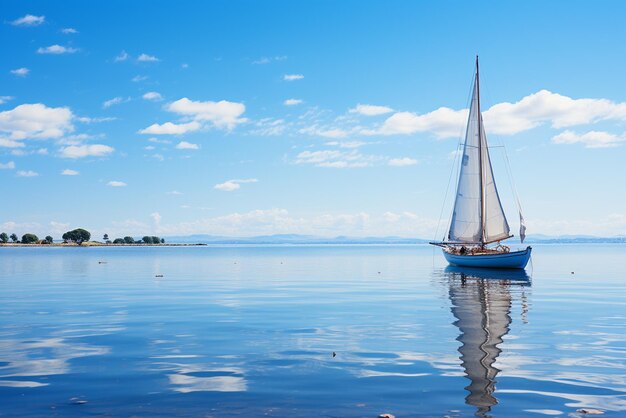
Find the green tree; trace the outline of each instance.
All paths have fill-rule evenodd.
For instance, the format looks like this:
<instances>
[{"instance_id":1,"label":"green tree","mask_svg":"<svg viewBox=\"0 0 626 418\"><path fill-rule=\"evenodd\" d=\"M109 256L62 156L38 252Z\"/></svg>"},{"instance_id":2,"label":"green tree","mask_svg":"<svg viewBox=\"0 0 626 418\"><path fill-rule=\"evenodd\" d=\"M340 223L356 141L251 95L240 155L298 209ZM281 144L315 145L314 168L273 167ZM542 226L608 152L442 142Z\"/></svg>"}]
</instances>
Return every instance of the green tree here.
<instances>
[{"instance_id":1,"label":"green tree","mask_svg":"<svg viewBox=\"0 0 626 418\"><path fill-rule=\"evenodd\" d=\"M70 241L78 243L80 246L84 242L89 240L91 238L91 234L86 229L78 228L67 232L61 237L66 241Z\"/></svg>"},{"instance_id":2,"label":"green tree","mask_svg":"<svg viewBox=\"0 0 626 418\"><path fill-rule=\"evenodd\" d=\"M24 244L30 244L35 243L39 240L37 236L35 234L27 233L22 236L22 238L21 242Z\"/></svg>"},{"instance_id":3,"label":"green tree","mask_svg":"<svg viewBox=\"0 0 626 418\"><path fill-rule=\"evenodd\" d=\"M127 244L131 244L135 243L135 241L133 237L127 236L125 237L124 238L124 242Z\"/></svg>"},{"instance_id":4,"label":"green tree","mask_svg":"<svg viewBox=\"0 0 626 418\"><path fill-rule=\"evenodd\" d=\"M122 238L116 238L113 242L113 244L124 244L125 242L126 241Z\"/></svg>"},{"instance_id":5,"label":"green tree","mask_svg":"<svg viewBox=\"0 0 626 418\"><path fill-rule=\"evenodd\" d=\"M160 239L161 238L154 236L151 237L152 241L152 244L160 244Z\"/></svg>"},{"instance_id":6,"label":"green tree","mask_svg":"<svg viewBox=\"0 0 626 418\"><path fill-rule=\"evenodd\" d=\"M48 236L45 237L45 241L49 244L52 244L53 242L53 237L48 235Z\"/></svg>"},{"instance_id":7,"label":"green tree","mask_svg":"<svg viewBox=\"0 0 626 418\"><path fill-rule=\"evenodd\" d=\"M7 243L9 239L9 237L5 232L1 232L3 233L0 233L0 242L5 243Z\"/></svg>"},{"instance_id":8,"label":"green tree","mask_svg":"<svg viewBox=\"0 0 626 418\"><path fill-rule=\"evenodd\" d=\"M18 238L16 234L14 232L13 234L11 234L10 238L14 244L15 243L18 241Z\"/></svg>"},{"instance_id":9,"label":"green tree","mask_svg":"<svg viewBox=\"0 0 626 418\"><path fill-rule=\"evenodd\" d=\"M152 242L152 237L148 236L144 236L142 239L144 243L149 244L153 243Z\"/></svg>"},{"instance_id":10,"label":"green tree","mask_svg":"<svg viewBox=\"0 0 626 418\"><path fill-rule=\"evenodd\" d=\"M165 243L165 239L163 238L160 239L161 244L164 244Z\"/></svg>"}]
</instances>

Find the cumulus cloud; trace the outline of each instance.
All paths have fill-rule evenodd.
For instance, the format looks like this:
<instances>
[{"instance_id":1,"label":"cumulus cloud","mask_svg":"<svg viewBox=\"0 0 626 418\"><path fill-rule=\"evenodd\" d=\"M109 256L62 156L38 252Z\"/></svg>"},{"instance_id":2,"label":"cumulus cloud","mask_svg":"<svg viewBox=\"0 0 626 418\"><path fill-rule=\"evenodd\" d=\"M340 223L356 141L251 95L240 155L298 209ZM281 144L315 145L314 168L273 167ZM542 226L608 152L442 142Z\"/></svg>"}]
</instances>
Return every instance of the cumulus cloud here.
<instances>
[{"instance_id":1,"label":"cumulus cloud","mask_svg":"<svg viewBox=\"0 0 626 418\"><path fill-rule=\"evenodd\" d=\"M372 105L363 104L359 104L354 108L349 110L350 113L355 113L367 116L375 116L384 114L392 112L394 110L391 108L386 106Z\"/></svg>"},{"instance_id":2,"label":"cumulus cloud","mask_svg":"<svg viewBox=\"0 0 626 418\"><path fill-rule=\"evenodd\" d=\"M23 170L19 170L21 171L17 171L16 176L21 177L35 177L39 175L37 172L30 170L25 171Z\"/></svg>"},{"instance_id":3,"label":"cumulus cloud","mask_svg":"<svg viewBox=\"0 0 626 418\"><path fill-rule=\"evenodd\" d=\"M142 62L156 62L161 61L155 56L150 55L143 53L138 56L137 61Z\"/></svg>"},{"instance_id":4,"label":"cumulus cloud","mask_svg":"<svg viewBox=\"0 0 626 418\"><path fill-rule=\"evenodd\" d=\"M283 102L283 104L286 106L291 106L298 105L304 102L302 101L304 100L296 99L288 99Z\"/></svg>"},{"instance_id":5,"label":"cumulus cloud","mask_svg":"<svg viewBox=\"0 0 626 418\"><path fill-rule=\"evenodd\" d=\"M188 150L197 150L200 148L198 144L191 143L186 141L182 141L178 143L175 148L177 149Z\"/></svg>"},{"instance_id":6,"label":"cumulus cloud","mask_svg":"<svg viewBox=\"0 0 626 418\"><path fill-rule=\"evenodd\" d=\"M69 169L64 169L61 173L61 175L70 176L74 176L79 175L79 172L75 170Z\"/></svg>"},{"instance_id":7,"label":"cumulus cloud","mask_svg":"<svg viewBox=\"0 0 626 418\"><path fill-rule=\"evenodd\" d=\"M116 97L113 98L108 100L104 102L103 103L102 107L106 109L111 107L112 106L126 102L130 101L130 98Z\"/></svg>"},{"instance_id":8,"label":"cumulus cloud","mask_svg":"<svg viewBox=\"0 0 626 418\"><path fill-rule=\"evenodd\" d=\"M16 140L58 138L69 132L72 132L74 128L71 122L73 115L70 109L65 107L52 108L40 103L34 104L23 104L18 106L11 110L0 112L0 133L8 134L8 140L12 141Z\"/></svg>"},{"instance_id":9,"label":"cumulus cloud","mask_svg":"<svg viewBox=\"0 0 626 418\"><path fill-rule=\"evenodd\" d=\"M72 159L88 157L90 156L95 157L104 157L110 155L115 149L107 145L99 144L90 144L88 145L72 145L65 147L61 149L59 155L64 158L70 158Z\"/></svg>"},{"instance_id":10,"label":"cumulus cloud","mask_svg":"<svg viewBox=\"0 0 626 418\"><path fill-rule=\"evenodd\" d=\"M143 94L142 98L145 100L154 101L159 101L163 99L163 98L161 94L157 92L152 91L144 94Z\"/></svg>"},{"instance_id":11,"label":"cumulus cloud","mask_svg":"<svg viewBox=\"0 0 626 418\"><path fill-rule=\"evenodd\" d=\"M124 187L128 185L124 182L120 181L109 181L107 184L107 186L112 187Z\"/></svg>"},{"instance_id":12,"label":"cumulus cloud","mask_svg":"<svg viewBox=\"0 0 626 418\"><path fill-rule=\"evenodd\" d=\"M143 134L164 135L178 135L199 130L201 127L200 123L193 121L193 122L177 124L171 122L167 122L163 124L154 124L146 128L139 131L139 133Z\"/></svg>"},{"instance_id":13,"label":"cumulus cloud","mask_svg":"<svg viewBox=\"0 0 626 418\"><path fill-rule=\"evenodd\" d=\"M304 75L300 74L286 74L283 76L283 80L288 81L292 81L299 80L304 78Z\"/></svg>"},{"instance_id":14,"label":"cumulus cloud","mask_svg":"<svg viewBox=\"0 0 626 418\"><path fill-rule=\"evenodd\" d=\"M414 165L418 164L418 160L407 157L403 157L405 158L395 158L389 159L388 164L388 165L396 167L401 167Z\"/></svg>"},{"instance_id":15,"label":"cumulus cloud","mask_svg":"<svg viewBox=\"0 0 626 418\"><path fill-rule=\"evenodd\" d=\"M245 105L242 103L233 102L222 100L218 102L208 101L192 101L187 98L183 98L169 104L167 108L170 111L179 114L192 117L197 121L207 121L211 123L216 127L221 128L232 129L238 124L246 120L239 117L245 112Z\"/></svg>"},{"instance_id":16,"label":"cumulus cloud","mask_svg":"<svg viewBox=\"0 0 626 418\"><path fill-rule=\"evenodd\" d=\"M600 131L590 131L583 134L579 134L569 130L567 130L551 138L552 142L558 144L574 144L579 143L584 144L586 148L607 148L621 145L621 143L626 141L626 133L619 136L611 133Z\"/></svg>"},{"instance_id":17,"label":"cumulus cloud","mask_svg":"<svg viewBox=\"0 0 626 418\"><path fill-rule=\"evenodd\" d=\"M217 128L231 130L238 124L245 122L247 120L241 117L245 110L245 104L233 102L223 100L218 102L208 101L193 101L187 98L183 98L169 104L166 108L166 110L180 115L187 120L192 119L192 122L182 123L167 122L163 124L154 124L146 128L138 131L143 134L182 134L198 130L206 126L212 126Z\"/></svg>"},{"instance_id":18,"label":"cumulus cloud","mask_svg":"<svg viewBox=\"0 0 626 418\"><path fill-rule=\"evenodd\" d=\"M0 105L6 103L6 102L11 100L15 97L11 96L0 96Z\"/></svg>"},{"instance_id":19,"label":"cumulus cloud","mask_svg":"<svg viewBox=\"0 0 626 418\"><path fill-rule=\"evenodd\" d=\"M68 28L63 28L61 31L62 33L67 34L75 34L79 32L74 28L70 28L72 27Z\"/></svg>"},{"instance_id":20,"label":"cumulus cloud","mask_svg":"<svg viewBox=\"0 0 626 418\"><path fill-rule=\"evenodd\" d=\"M503 135L511 135L532 129L541 125L547 124L554 128L562 128L595 123L608 120L626 121L626 102L617 103L606 99L575 99L546 90L542 90L525 97L514 103L505 102L497 104L483 112L484 121L487 132ZM457 137L463 133L468 115L468 109L456 110L445 107L421 115L410 112L397 112L384 121L381 128L363 132L367 134L381 134L385 135L404 134L411 134L419 132L430 132L440 138Z\"/></svg>"},{"instance_id":21,"label":"cumulus cloud","mask_svg":"<svg viewBox=\"0 0 626 418\"><path fill-rule=\"evenodd\" d=\"M66 54L70 54L74 53L78 51L78 49L71 47L67 47L56 44L46 47L41 47L37 49L37 54L51 54L55 55Z\"/></svg>"},{"instance_id":22,"label":"cumulus cloud","mask_svg":"<svg viewBox=\"0 0 626 418\"><path fill-rule=\"evenodd\" d=\"M217 184L214 187L215 189L228 192L240 189L240 185L246 183L255 183L259 181L253 177L249 179L237 179L229 180L223 183Z\"/></svg>"},{"instance_id":23,"label":"cumulus cloud","mask_svg":"<svg viewBox=\"0 0 626 418\"><path fill-rule=\"evenodd\" d=\"M37 26L43 24L45 21L45 16L37 16L29 14L26 15L12 21L11 24L15 26Z\"/></svg>"},{"instance_id":24,"label":"cumulus cloud","mask_svg":"<svg viewBox=\"0 0 626 418\"><path fill-rule=\"evenodd\" d=\"M21 67L10 71L11 74L21 77L24 77L29 74L30 70L29 69L25 67Z\"/></svg>"},{"instance_id":25,"label":"cumulus cloud","mask_svg":"<svg viewBox=\"0 0 626 418\"><path fill-rule=\"evenodd\" d=\"M10 161L6 163L0 163L0 169L15 169L16 166L14 162L12 161Z\"/></svg>"},{"instance_id":26,"label":"cumulus cloud","mask_svg":"<svg viewBox=\"0 0 626 418\"><path fill-rule=\"evenodd\" d=\"M252 134L264 136L270 136L279 135L283 134L286 130L288 126L284 119L264 118L255 122L255 128L251 132Z\"/></svg>"},{"instance_id":27,"label":"cumulus cloud","mask_svg":"<svg viewBox=\"0 0 626 418\"><path fill-rule=\"evenodd\" d=\"M125 51L123 50L121 53L114 58L114 62L120 62L125 61L129 58L129 54Z\"/></svg>"},{"instance_id":28,"label":"cumulus cloud","mask_svg":"<svg viewBox=\"0 0 626 418\"><path fill-rule=\"evenodd\" d=\"M139 82L144 81L148 79L148 76L135 75L131 80L131 81L135 82Z\"/></svg>"}]
</instances>

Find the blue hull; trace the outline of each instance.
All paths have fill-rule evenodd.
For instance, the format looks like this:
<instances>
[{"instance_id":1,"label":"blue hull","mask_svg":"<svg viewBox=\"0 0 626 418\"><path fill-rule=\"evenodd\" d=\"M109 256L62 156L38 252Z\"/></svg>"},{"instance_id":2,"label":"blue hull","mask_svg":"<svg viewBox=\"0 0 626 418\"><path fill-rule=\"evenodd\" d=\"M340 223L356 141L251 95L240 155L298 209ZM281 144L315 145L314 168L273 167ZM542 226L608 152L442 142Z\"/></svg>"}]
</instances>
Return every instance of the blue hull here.
<instances>
[{"instance_id":1,"label":"blue hull","mask_svg":"<svg viewBox=\"0 0 626 418\"><path fill-rule=\"evenodd\" d=\"M443 253L447 261L452 265L464 267L491 268L514 269L524 269L530 259L532 248L529 246L524 250L505 253L493 254L471 255L462 255L450 254L444 250Z\"/></svg>"}]
</instances>

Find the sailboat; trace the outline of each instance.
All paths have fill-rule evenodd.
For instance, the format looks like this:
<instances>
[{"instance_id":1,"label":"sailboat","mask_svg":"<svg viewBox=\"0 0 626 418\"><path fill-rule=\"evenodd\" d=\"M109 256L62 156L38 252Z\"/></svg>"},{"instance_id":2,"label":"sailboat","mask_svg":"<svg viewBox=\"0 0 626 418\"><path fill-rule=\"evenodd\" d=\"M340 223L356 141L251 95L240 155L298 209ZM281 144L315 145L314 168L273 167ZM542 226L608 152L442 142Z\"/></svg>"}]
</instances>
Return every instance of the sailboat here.
<instances>
[{"instance_id":1,"label":"sailboat","mask_svg":"<svg viewBox=\"0 0 626 418\"><path fill-rule=\"evenodd\" d=\"M478 57L476 57L476 69L471 103L461 159L459 176L453 212L447 236L442 242L431 242L430 244L442 247L445 258L452 265L467 267L492 268L525 268L530 258L532 249L530 246L521 251L510 251L509 247L500 242L513 237L500 200L493 173L480 105L480 83ZM520 236L523 243L525 235L525 228L520 209Z\"/></svg>"}]
</instances>

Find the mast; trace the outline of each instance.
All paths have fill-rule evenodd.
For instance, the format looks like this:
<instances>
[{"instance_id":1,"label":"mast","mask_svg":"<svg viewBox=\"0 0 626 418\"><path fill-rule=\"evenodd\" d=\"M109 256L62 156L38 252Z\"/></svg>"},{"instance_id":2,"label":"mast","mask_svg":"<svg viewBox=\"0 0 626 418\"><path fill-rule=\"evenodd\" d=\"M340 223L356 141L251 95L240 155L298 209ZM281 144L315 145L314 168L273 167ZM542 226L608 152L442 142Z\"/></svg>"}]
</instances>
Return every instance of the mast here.
<instances>
[{"instance_id":1,"label":"mast","mask_svg":"<svg viewBox=\"0 0 626 418\"><path fill-rule=\"evenodd\" d=\"M479 176L480 198L480 240L481 246L484 246L485 238L485 215L485 203L483 181L483 173L484 171L482 157L483 157L482 146L482 130L480 100L479 68L478 54L476 57L476 81L477 103L477 110L478 142L479 166Z\"/></svg>"}]
</instances>

